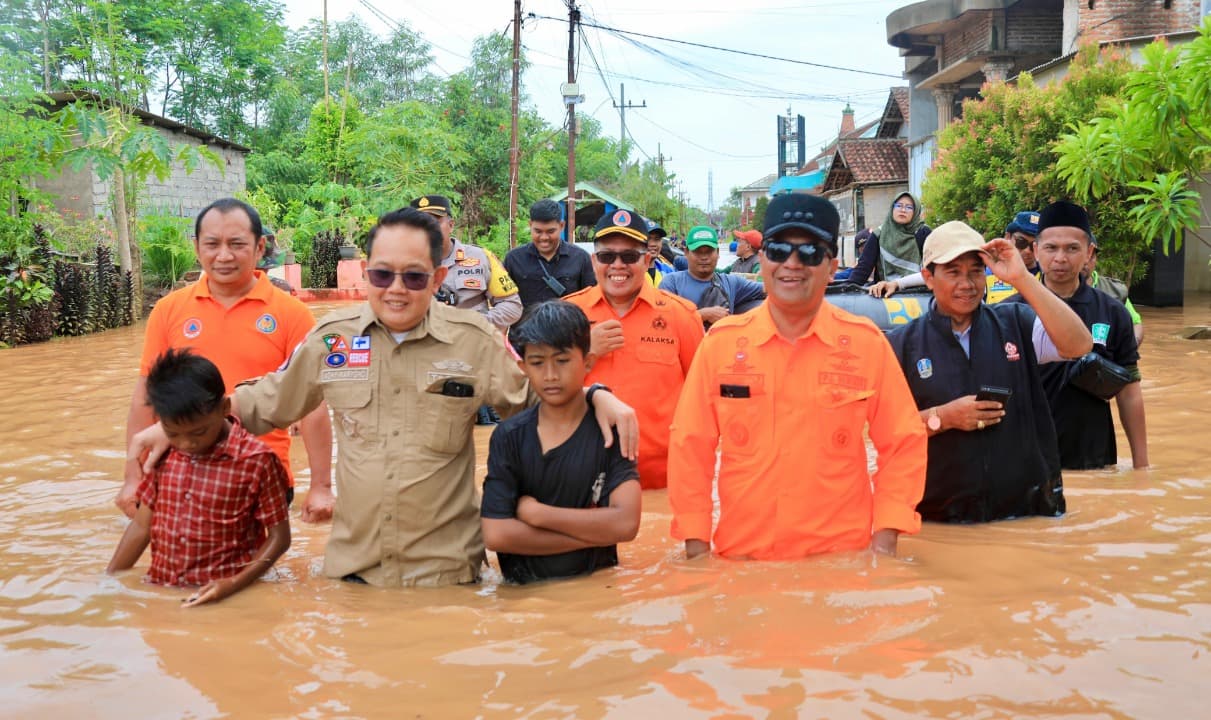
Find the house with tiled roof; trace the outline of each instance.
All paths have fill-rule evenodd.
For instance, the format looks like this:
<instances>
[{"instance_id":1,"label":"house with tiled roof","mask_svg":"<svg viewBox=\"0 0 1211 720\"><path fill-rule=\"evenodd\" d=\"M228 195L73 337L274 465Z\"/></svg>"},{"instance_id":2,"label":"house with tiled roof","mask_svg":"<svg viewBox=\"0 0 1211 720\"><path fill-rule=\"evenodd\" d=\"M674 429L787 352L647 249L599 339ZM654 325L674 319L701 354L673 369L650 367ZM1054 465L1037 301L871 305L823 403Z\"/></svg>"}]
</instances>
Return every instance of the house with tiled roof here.
<instances>
[{"instance_id":1,"label":"house with tiled roof","mask_svg":"<svg viewBox=\"0 0 1211 720\"><path fill-rule=\"evenodd\" d=\"M842 132L815 161L824 173L817 191L827 197L837 206L841 216L841 233L849 237L861 229L881 222L895 197L907 189L908 161L906 142L909 109L907 87L891 88L883 112L878 119L861 128L853 128L848 132Z\"/></svg>"}]
</instances>

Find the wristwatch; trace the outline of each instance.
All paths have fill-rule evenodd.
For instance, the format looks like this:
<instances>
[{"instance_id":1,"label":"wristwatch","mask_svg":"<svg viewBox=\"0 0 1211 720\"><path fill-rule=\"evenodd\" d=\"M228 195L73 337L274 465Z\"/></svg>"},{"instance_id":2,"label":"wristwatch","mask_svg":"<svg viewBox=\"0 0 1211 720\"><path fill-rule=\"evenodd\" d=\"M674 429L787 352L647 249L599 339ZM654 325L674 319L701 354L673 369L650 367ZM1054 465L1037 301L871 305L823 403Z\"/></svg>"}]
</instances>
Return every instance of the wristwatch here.
<instances>
[{"instance_id":1,"label":"wristwatch","mask_svg":"<svg viewBox=\"0 0 1211 720\"><path fill-rule=\"evenodd\" d=\"M612 392L610 388L603 384L599 383L591 384L585 394L585 400L590 407L593 407L593 397L596 392L603 390L608 392Z\"/></svg>"},{"instance_id":2,"label":"wristwatch","mask_svg":"<svg viewBox=\"0 0 1211 720\"><path fill-rule=\"evenodd\" d=\"M933 432L937 432L941 430L942 426L942 422L936 406L930 409L929 414L926 420L926 424L928 429Z\"/></svg>"}]
</instances>

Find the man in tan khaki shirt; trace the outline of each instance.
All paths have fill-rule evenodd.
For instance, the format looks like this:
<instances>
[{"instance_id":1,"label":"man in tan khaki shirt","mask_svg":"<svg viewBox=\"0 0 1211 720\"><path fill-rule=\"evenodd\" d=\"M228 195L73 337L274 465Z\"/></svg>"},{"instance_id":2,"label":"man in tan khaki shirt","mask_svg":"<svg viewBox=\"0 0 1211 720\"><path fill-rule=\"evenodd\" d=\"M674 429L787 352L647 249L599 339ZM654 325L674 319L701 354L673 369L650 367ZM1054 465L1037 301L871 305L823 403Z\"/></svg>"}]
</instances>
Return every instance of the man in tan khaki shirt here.
<instances>
[{"instance_id":1,"label":"man in tan khaki shirt","mask_svg":"<svg viewBox=\"0 0 1211 720\"><path fill-rule=\"evenodd\" d=\"M338 440L336 505L323 568L326 576L386 586L434 586L476 581L485 555L480 527L472 428L478 406L488 402L507 416L533 400L526 382L500 334L480 314L431 302L447 270L440 266L442 230L430 216L409 208L383 215L367 240L368 303L326 316L279 371L237 389L232 410L251 431L286 426L326 400L333 411ZM633 458L638 441L633 412L604 391L592 397L610 442L609 425L618 425L623 453ZM155 442L154 433L135 437L132 454Z\"/></svg>"}]
</instances>

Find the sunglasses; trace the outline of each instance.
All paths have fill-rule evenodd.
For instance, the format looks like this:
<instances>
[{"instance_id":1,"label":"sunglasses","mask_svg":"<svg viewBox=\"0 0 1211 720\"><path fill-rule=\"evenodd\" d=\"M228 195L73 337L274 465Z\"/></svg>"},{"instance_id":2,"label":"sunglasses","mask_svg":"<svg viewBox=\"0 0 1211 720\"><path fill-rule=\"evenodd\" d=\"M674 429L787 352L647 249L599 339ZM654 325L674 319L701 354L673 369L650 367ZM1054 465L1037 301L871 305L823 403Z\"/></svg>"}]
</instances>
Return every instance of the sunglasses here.
<instances>
[{"instance_id":1,"label":"sunglasses","mask_svg":"<svg viewBox=\"0 0 1211 720\"><path fill-rule=\"evenodd\" d=\"M1013 239L1016 248L1020 250L1028 248L1033 244L1034 240L1026 235L1018 234L1013 235Z\"/></svg>"},{"instance_id":2,"label":"sunglasses","mask_svg":"<svg viewBox=\"0 0 1211 720\"><path fill-rule=\"evenodd\" d=\"M433 273L417 271L396 272L384 269L373 269L367 268L366 272L369 283L374 287L384 289L391 287L396 276L400 277L405 288L414 291L420 291L427 288Z\"/></svg>"},{"instance_id":3,"label":"sunglasses","mask_svg":"<svg viewBox=\"0 0 1211 720\"><path fill-rule=\"evenodd\" d=\"M633 249L628 249L623 251L605 250L596 251L595 255L596 259L603 265L610 265L619 259L625 264L629 265L637 263L640 259L649 253Z\"/></svg>"},{"instance_id":4,"label":"sunglasses","mask_svg":"<svg viewBox=\"0 0 1211 720\"><path fill-rule=\"evenodd\" d=\"M809 243L794 244L781 241L765 241L762 249L767 259L775 263L782 263L787 261L794 252L800 262L806 266L817 266L824 262L831 254L820 245Z\"/></svg>"}]
</instances>

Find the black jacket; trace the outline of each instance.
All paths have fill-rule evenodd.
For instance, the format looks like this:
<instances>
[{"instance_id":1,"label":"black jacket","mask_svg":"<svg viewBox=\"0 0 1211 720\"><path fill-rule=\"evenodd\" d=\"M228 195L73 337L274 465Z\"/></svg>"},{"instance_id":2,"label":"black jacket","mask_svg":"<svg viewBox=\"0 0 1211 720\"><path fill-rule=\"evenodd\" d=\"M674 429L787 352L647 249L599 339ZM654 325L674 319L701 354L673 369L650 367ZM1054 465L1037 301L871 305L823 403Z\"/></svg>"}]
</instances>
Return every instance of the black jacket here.
<instances>
[{"instance_id":1,"label":"black jacket","mask_svg":"<svg viewBox=\"0 0 1211 720\"><path fill-rule=\"evenodd\" d=\"M977 392L982 384L1012 389L1002 421L981 431L948 430L929 438L926 488L918 510L925 520L948 522L982 522L1030 515L1059 516L1065 511L1056 434L1046 401L1032 339L1035 312L1027 305L981 305L974 316L970 334L970 360L952 331L950 318L939 313L932 302L929 312L888 335L920 411Z\"/></svg>"}]
</instances>

